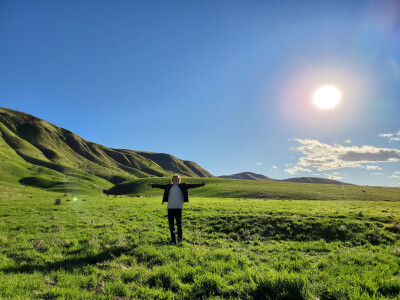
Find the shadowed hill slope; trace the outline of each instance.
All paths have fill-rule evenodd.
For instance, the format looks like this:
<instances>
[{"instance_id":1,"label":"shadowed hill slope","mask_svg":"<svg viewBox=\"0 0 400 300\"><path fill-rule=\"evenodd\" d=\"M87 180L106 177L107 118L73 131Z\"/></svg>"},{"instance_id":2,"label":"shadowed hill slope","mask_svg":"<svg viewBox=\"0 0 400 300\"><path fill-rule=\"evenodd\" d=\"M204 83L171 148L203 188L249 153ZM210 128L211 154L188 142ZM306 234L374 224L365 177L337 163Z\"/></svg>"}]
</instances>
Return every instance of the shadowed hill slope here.
<instances>
[{"instance_id":1,"label":"shadowed hill slope","mask_svg":"<svg viewBox=\"0 0 400 300\"><path fill-rule=\"evenodd\" d=\"M184 174L184 175L192 177L212 177L212 175L208 172L195 163L196 162L180 160L173 156L169 154L161 153L156 153L141 151L136 151L139 155L148 159L154 162L166 170L174 170L174 173Z\"/></svg>"},{"instance_id":2,"label":"shadowed hill slope","mask_svg":"<svg viewBox=\"0 0 400 300\"><path fill-rule=\"evenodd\" d=\"M47 182L47 187L71 181L82 184L86 184L95 189L109 188L114 184L133 179L154 176L169 176L174 173L192 177L213 177L208 172L193 162L180 160L169 154L152 153L121 149L114 149L85 140L72 132L28 114L0 107L0 146L2 150L0 156L0 165L3 173L0 177L0 181L13 182L34 185L39 182ZM26 177L36 177L41 180L23 179Z\"/></svg>"}]
</instances>

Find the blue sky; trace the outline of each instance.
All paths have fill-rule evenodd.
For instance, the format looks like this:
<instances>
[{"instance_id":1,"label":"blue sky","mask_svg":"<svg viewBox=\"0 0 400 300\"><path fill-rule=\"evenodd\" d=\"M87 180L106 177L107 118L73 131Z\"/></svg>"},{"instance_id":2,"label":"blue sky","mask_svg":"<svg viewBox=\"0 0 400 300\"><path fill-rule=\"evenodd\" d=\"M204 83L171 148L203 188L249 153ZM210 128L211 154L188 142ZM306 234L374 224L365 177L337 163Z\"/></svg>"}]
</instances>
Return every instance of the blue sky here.
<instances>
[{"instance_id":1,"label":"blue sky","mask_svg":"<svg viewBox=\"0 0 400 300\"><path fill-rule=\"evenodd\" d=\"M256 172L278 179L303 176L317 176L368 185L400 186L400 14L399 1L88 1L13 1L1 0L0 8L0 106L23 111L70 130L88 140L111 147L169 153L179 158L194 161L215 175L231 174L246 171ZM336 85L343 97L335 108L324 110L313 105L312 96L316 89L327 84Z\"/></svg>"}]
</instances>

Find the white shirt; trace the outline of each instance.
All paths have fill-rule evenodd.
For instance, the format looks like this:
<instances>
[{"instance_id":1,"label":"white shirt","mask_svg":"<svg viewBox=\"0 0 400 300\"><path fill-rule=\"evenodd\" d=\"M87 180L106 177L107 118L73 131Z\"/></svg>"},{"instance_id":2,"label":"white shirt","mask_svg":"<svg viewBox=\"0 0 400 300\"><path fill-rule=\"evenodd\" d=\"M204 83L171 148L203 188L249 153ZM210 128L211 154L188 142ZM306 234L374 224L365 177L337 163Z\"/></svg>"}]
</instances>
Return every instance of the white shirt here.
<instances>
[{"instance_id":1,"label":"white shirt","mask_svg":"<svg viewBox=\"0 0 400 300\"><path fill-rule=\"evenodd\" d=\"M168 203L167 208L170 209L183 209L184 198L181 190L178 185L173 185L170 190L169 192L168 199Z\"/></svg>"}]
</instances>

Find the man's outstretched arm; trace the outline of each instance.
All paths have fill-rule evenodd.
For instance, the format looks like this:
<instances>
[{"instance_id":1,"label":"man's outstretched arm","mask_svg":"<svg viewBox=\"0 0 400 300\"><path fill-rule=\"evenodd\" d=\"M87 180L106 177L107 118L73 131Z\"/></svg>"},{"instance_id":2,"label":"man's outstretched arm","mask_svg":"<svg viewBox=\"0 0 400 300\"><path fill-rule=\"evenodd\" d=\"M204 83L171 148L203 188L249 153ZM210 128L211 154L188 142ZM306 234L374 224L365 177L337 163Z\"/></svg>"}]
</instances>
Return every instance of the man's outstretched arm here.
<instances>
[{"instance_id":1,"label":"man's outstretched arm","mask_svg":"<svg viewBox=\"0 0 400 300\"><path fill-rule=\"evenodd\" d=\"M152 188L155 188L166 189L167 185L163 185L157 184L148 183L147 185Z\"/></svg>"},{"instance_id":2,"label":"man's outstretched arm","mask_svg":"<svg viewBox=\"0 0 400 300\"><path fill-rule=\"evenodd\" d=\"M186 184L186 188L189 189L200 187L205 186L206 184L206 182L204 182L200 184Z\"/></svg>"}]
</instances>

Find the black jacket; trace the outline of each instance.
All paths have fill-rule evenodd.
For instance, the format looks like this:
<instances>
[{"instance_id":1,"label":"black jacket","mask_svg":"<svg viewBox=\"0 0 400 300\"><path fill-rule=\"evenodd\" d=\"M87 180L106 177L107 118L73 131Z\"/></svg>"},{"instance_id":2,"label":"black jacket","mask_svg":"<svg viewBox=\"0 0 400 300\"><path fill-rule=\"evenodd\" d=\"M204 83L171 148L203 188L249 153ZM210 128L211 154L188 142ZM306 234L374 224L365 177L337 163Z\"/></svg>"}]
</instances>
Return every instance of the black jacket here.
<instances>
[{"instance_id":1,"label":"black jacket","mask_svg":"<svg viewBox=\"0 0 400 300\"><path fill-rule=\"evenodd\" d=\"M188 189L190 189L200 187L205 185L203 183L199 184L189 184L181 183L178 185L182 192L184 198L184 202L189 202L188 195ZM159 188L164 189L164 192L163 199L162 203L167 202L168 202L168 198L169 192L172 186L172 184L162 185L156 184L152 184L152 188Z\"/></svg>"}]
</instances>

